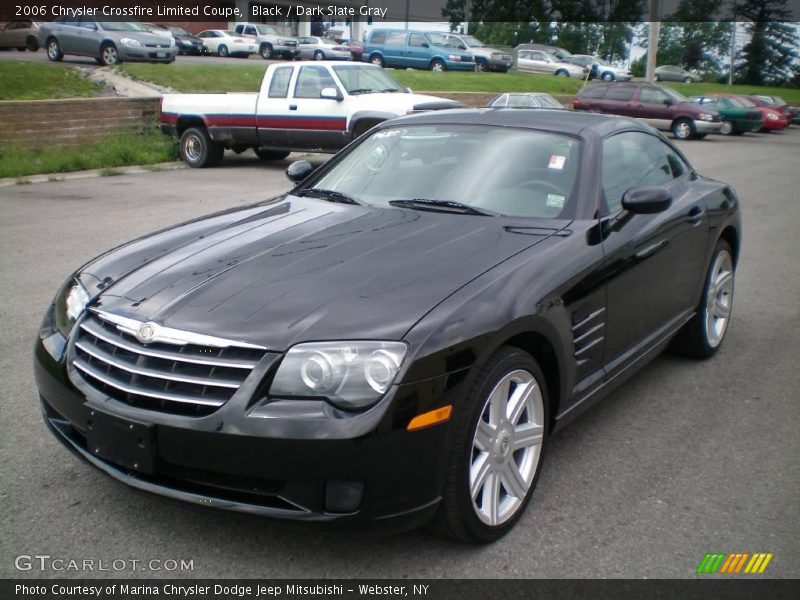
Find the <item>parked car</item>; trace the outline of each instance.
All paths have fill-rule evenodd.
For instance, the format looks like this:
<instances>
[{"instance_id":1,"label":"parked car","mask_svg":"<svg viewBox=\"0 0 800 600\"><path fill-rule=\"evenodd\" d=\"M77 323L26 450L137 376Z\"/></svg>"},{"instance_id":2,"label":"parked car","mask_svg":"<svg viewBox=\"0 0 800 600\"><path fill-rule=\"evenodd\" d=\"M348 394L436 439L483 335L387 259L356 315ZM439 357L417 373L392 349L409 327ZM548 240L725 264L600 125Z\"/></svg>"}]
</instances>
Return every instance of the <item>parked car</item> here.
<instances>
[{"instance_id":1,"label":"parked car","mask_svg":"<svg viewBox=\"0 0 800 600\"><path fill-rule=\"evenodd\" d=\"M298 38L298 57L303 59L326 60L351 60L352 56L349 48L330 38L311 36Z\"/></svg>"},{"instance_id":2,"label":"parked car","mask_svg":"<svg viewBox=\"0 0 800 600\"><path fill-rule=\"evenodd\" d=\"M109 66L125 61L174 62L178 50L172 37L168 39L148 32L137 22L101 21L82 16L79 21L67 16L62 16L51 22L41 23L39 37L40 43L46 50L48 58L52 61L61 61L64 55L92 56L99 64Z\"/></svg>"},{"instance_id":3,"label":"parked car","mask_svg":"<svg viewBox=\"0 0 800 600\"><path fill-rule=\"evenodd\" d=\"M601 58L594 57L589 55L573 55L563 59L564 61L591 69L590 79L601 79L605 81L630 81L632 78L632 72L626 67L618 67Z\"/></svg>"},{"instance_id":4,"label":"parked car","mask_svg":"<svg viewBox=\"0 0 800 600\"><path fill-rule=\"evenodd\" d=\"M198 38L202 40L204 44L206 53L211 54L215 54L222 57L230 56L247 58L252 54L256 53L258 49L256 45L252 40L246 39L232 31L220 30L205 30L198 34Z\"/></svg>"},{"instance_id":5,"label":"parked car","mask_svg":"<svg viewBox=\"0 0 800 600\"><path fill-rule=\"evenodd\" d=\"M517 60L517 69L523 71L567 77L582 78L586 78L590 71L589 68L569 63L559 59L555 56L539 50L519 50Z\"/></svg>"},{"instance_id":6,"label":"parked car","mask_svg":"<svg viewBox=\"0 0 800 600\"><path fill-rule=\"evenodd\" d=\"M340 43L341 46L347 48L350 52L352 60L360 62L363 53L364 47L364 43L356 40L342 40Z\"/></svg>"},{"instance_id":7,"label":"parked car","mask_svg":"<svg viewBox=\"0 0 800 600\"><path fill-rule=\"evenodd\" d=\"M303 160L287 169L296 187L278 196L164 229L104 253L68 276L46 312L35 341L34 372L43 419L53 435L75 455L111 477L134 488L202 506L299 521L415 527L433 519L439 531L471 543L494 542L514 527L532 497L552 435L654 359L668 344L688 357L711 358L722 346L731 318L741 235L741 212L736 192L725 183L699 175L681 151L648 126L634 120L565 111L469 110L413 115L382 123L316 170ZM677 362L670 369L703 376ZM630 403L617 409L635 412L641 405Z\"/></svg>"},{"instance_id":8,"label":"parked car","mask_svg":"<svg viewBox=\"0 0 800 600\"><path fill-rule=\"evenodd\" d=\"M20 51L28 50L34 52L38 50L40 46L38 40L40 23L28 19L12 20L0 29L0 49L15 48Z\"/></svg>"},{"instance_id":9,"label":"parked car","mask_svg":"<svg viewBox=\"0 0 800 600\"><path fill-rule=\"evenodd\" d=\"M335 152L382 121L418 111L463 107L461 103L432 96L413 94L384 70L371 64L321 61L316 63L271 64L264 75L259 93L199 94L167 94L162 99L159 120L162 132L179 136L181 156L190 167L207 167L219 164L227 147L239 153L251 147L262 160L282 160L292 151Z\"/></svg>"},{"instance_id":10,"label":"parked car","mask_svg":"<svg viewBox=\"0 0 800 600\"><path fill-rule=\"evenodd\" d=\"M473 56L460 48L442 34L433 32L384 29L372 29L365 44L361 60L380 66L404 68L429 69L436 72L450 70L475 71L475 62Z\"/></svg>"},{"instance_id":11,"label":"parked car","mask_svg":"<svg viewBox=\"0 0 800 600\"><path fill-rule=\"evenodd\" d=\"M719 133L723 135L740 135L749 131L759 131L763 126L763 120L759 111L754 107L749 108L738 99L714 95L716 96L700 96L690 97L688 101L696 103L702 106L716 109L719 113L722 120L722 124Z\"/></svg>"},{"instance_id":12,"label":"parked car","mask_svg":"<svg viewBox=\"0 0 800 600\"><path fill-rule=\"evenodd\" d=\"M655 68L654 79L656 82L661 81L668 81L689 83L702 81L701 79L688 71L678 66L670 65L666 65Z\"/></svg>"},{"instance_id":13,"label":"parked car","mask_svg":"<svg viewBox=\"0 0 800 600\"><path fill-rule=\"evenodd\" d=\"M201 55L205 53L205 45L202 39L190 33L181 27L172 26L169 28L175 40L179 50L179 54L188 54Z\"/></svg>"},{"instance_id":14,"label":"parked car","mask_svg":"<svg viewBox=\"0 0 800 600\"><path fill-rule=\"evenodd\" d=\"M475 61L475 70L479 72L492 71L507 72L513 65L513 57L509 53L487 46L482 42L473 36L446 32L441 34L461 50L465 50L473 56Z\"/></svg>"},{"instance_id":15,"label":"parked car","mask_svg":"<svg viewBox=\"0 0 800 600\"><path fill-rule=\"evenodd\" d=\"M787 103L780 96L752 95L746 97L752 102L759 106L770 108L778 112L786 121L787 125L791 123L794 116L794 113Z\"/></svg>"},{"instance_id":16,"label":"parked car","mask_svg":"<svg viewBox=\"0 0 800 600\"><path fill-rule=\"evenodd\" d=\"M759 111L762 121L762 125L759 131L764 132L783 129L789 125L789 120L774 107L765 103L759 104L747 96L728 94L716 94L717 96L734 99L747 108Z\"/></svg>"},{"instance_id":17,"label":"parked car","mask_svg":"<svg viewBox=\"0 0 800 600\"><path fill-rule=\"evenodd\" d=\"M661 130L670 131L676 139L703 139L709 133L716 133L720 131L722 123L719 113L713 108L689 102L686 97L671 89L642 82L612 82L591 84L583 88L573 101L573 108L577 110L606 113L638 118Z\"/></svg>"},{"instance_id":18,"label":"parked car","mask_svg":"<svg viewBox=\"0 0 800 600\"><path fill-rule=\"evenodd\" d=\"M532 50L541 51L556 56L558 59L563 60L568 57L572 56L572 53L565 49L560 47L544 44L524 43L516 46L515 49L518 53L522 50Z\"/></svg>"},{"instance_id":19,"label":"parked car","mask_svg":"<svg viewBox=\"0 0 800 600\"><path fill-rule=\"evenodd\" d=\"M145 22L139 24L147 31L156 35L158 35L166 39L169 39L174 37L170 27L160 24Z\"/></svg>"},{"instance_id":20,"label":"parked car","mask_svg":"<svg viewBox=\"0 0 800 600\"><path fill-rule=\"evenodd\" d=\"M538 92L532 92L530 93L507 93L501 94L494 98L488 105L488 107L497 108L536 108L557 109L564 110L564 106L550 94Z\"/></svg>"},{"instance_id":21,"label":"parked car","mask_svg":"<svg viewBox=\"0 0 800 600\"><path fill-rule=\"evenodd\" d=\"M242 23L237 23L233 30L237 34L241 35L256 45L259 55L264 59L271 59L276 56L289 60L293 59L298 55L297 39L293 37L280 34L274 27L264 24Z\"/></svg>"}]
</instances>

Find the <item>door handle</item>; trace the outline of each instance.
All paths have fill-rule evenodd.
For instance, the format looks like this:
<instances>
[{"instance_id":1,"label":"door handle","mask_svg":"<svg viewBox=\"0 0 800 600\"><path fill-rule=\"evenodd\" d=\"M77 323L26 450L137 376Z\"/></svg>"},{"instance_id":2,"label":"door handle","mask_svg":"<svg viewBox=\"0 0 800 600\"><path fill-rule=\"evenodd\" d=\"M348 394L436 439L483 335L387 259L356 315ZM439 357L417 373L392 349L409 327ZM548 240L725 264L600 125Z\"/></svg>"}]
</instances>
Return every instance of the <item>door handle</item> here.
<instances>
[{"instance_id":1,"label":"door handle","mask_svg":"<svg viewBox=\"0 0 800 600\"><path fill-rule=\"evenodd\" d=\"M706 210L698 206L695 206L690 209L687 216L687 220L690 224L695 225L699 224L706 212Z\"/></svg>"},{"instance_id":2,"label":"door handle","mask_svg":"<svg viewBox=\"0 0 800 600\"><path fill-rule=\"evenodd\" d=\"M289 105L289 110L297 110L297 105L293 104L291 105Z\"/></svg>"}]
</instances>

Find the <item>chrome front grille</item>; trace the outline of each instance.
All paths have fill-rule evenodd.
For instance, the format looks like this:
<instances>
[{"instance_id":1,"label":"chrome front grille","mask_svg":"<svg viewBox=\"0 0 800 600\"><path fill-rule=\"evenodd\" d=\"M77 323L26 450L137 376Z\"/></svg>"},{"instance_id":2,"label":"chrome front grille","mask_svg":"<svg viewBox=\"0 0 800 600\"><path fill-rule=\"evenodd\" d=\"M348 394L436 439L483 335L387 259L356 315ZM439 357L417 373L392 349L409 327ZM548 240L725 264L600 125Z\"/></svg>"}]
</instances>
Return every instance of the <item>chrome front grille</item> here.
<instances>
[{"instance_id":1,"label":"chrome front grille","mask_svg":"<svg viewBox=\"0 0 800 600\"><path fill-rule=\"evenodd\" d=\"M265 353L265 349L257 346L165 328L148 343L140 341L135 333L142 322L105 313L89 313L81 324L74 346L72 363L87 383L99 391L129 405L156 411L195 416L207 415L226 403L238 389Z\"/></svg>"}]
</instances>

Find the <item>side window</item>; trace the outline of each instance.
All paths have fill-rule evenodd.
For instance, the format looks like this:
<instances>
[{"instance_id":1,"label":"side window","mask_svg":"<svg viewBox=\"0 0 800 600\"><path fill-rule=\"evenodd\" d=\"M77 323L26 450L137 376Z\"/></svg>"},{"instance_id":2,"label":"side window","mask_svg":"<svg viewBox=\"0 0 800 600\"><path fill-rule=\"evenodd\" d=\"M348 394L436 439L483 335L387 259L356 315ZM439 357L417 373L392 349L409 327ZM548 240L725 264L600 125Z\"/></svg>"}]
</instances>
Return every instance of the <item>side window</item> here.
<instances>
[{"instance_id":1,"label":"side window","mask_svg":"<svg viewBox=\"0 0 800 600\"><path fill-rule=\"evenodd\" d=\"M386 45L394 45L396 46L401 45L405 45L406 37L406 32L393 32L389 33L386 39Z\"/></svg>"},{"instance_id":2,"label":"side window","mask_svg":"<svg viewBox=\"0 0 800 600\"><path fill-rule=\"evenodd\" d=\"M642 87L640 91L640 101L644 104L664 104L664 101L669 98L667 94L658 88L648 87Z\"/></svg>"},{"instance_id":3,"label":"side window","mask_svg":"<svg viewBox=\"0 0 800 600\"><path fill-rule=\"evenodd\" d=\"M243 32L247 35L257 35L257 32L254 26L247 26Z\"/></svg>"},{"instance_id":4,"label":"side window","mask_svg":"<svg viewBox=\"0 0 800 600\"><path fill-rule=\"evenodd\" d=\"M243 32L244 26L242 25L236 25L235 29L234 30L235 32L240 34Z\"/></svg>"},{"instance_id":5,"label":"side window","mask_svg":"<svg viewBox=\"0 0 800 600\"><path fill-rule=\"evenodd\" d=\"M630 86L623 86L613 85L609 87L605 97L608 100L612 100L630 102L633 98L634 92L634 88Z\"/></svg>"},{"instance_id":6,"label":"side window","mask_svg":"<svg viewBox=\"0 0 800 600\"><path fill-rule=\"evenodd\" d=\"M375 44L383 44L386 39L386 31L376 31L372 33L370 39L370 43Z\"/></svg>"},{"instance_id":7,"label":"side window","mask_svg":"<svg viewBox=\"0 0 800 600\"><path fill-rule=\"evenodd\" d=\"M580 95L585 98L594 99L601 99L605 98L609 86L599 85L592 85L590 84Z\"/></svg>"},{"instance_id":8,"label":"side window","mask_svg":"<svg viewBox=\"0 0 800 600\"><path fill-rule=\"evenodd\" d=\"M79 21L79 26L83 28L88 29L97 30L97 26L94 20L90 19L81 19L80 23Z\"/></svg>"},{"instance_id":9,"label":"side window","mask_svg":"<svg viewBox=\"0 0 800 600\"><path fill-rule=\"evenodd\" d=\"M335 82L325 66L303 66L300 71L295 88L294 98L312 98L316 99L320 98L321 90L327 87L337 87Z\"/></svg>"},{"instance_id":10,"label":"side window","mask_svg":"<svg viewBox=\"0 0 800 600\"><path fill-rule=\"evenodd\" d=\"M418 34L411 34L409 38L409 46L416 47L422 47L426 44L425 39L422 35Z\"/></svg>"},{"instance_id":11,"label":"side window","mask_svg":"<svg viewBox=\"0 0 800 600\"><path fill-rule=\"evenodd\" d=\"M293 70L293 67L279 67L274 72L270 84L268 92L268 97L273 98L287 98L289 86Z\"/></svg>"},{"instance_id":12,"label":"side window","mask_svg":"<svg viewBox=\"0 0 800 600\"><path fill-rule=\"evenodd\" d=\"M685 163L675 154L669 146L653 135L637 132L625 132L606 139L603 143L602 168L602 186L603 194L608 210L612 214L621 210L622 197L626 191L635 186L649 185L654 186L665 185L679 175L675 171L673 162L677 159L680 167L686 169Z\"/></svg>"},{"instance_id":13,"label":"side window","mask_svg":"<svg viewBox=\"0 0 800 600\"><path fill-rule=\"evenodd\" d=\"M547 59L546 58L544 54L540 52L531 52L531 54L530 58L533 60L543 61Z\"/></svg>"}]
</instances>

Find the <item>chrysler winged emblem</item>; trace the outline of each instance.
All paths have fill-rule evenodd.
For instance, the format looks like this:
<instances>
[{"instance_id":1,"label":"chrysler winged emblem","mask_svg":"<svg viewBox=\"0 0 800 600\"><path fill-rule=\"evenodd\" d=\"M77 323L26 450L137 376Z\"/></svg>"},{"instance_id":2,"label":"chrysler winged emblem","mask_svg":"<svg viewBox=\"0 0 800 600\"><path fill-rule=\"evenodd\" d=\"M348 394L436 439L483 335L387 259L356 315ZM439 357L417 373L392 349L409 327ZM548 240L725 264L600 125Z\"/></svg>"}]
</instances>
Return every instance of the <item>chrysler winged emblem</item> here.
<instances>
[{"instance_id":1,"label":"chrysler winged emblem","mask_svg":"<svg viewBox=\"0 0 800 600\"><path fill-rule=\"evenodd\" d=\"M151 341L155 338L157 331L157 324L150 322L145 322L140 325L136 333L137 340L143 343L147 343Z\"/></svg>"}]
</instances>

